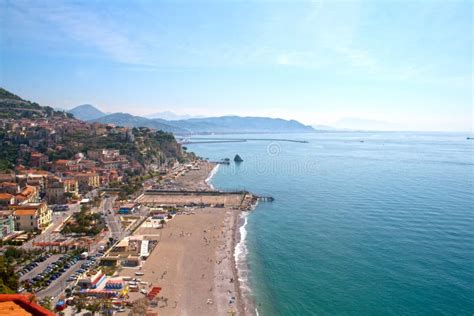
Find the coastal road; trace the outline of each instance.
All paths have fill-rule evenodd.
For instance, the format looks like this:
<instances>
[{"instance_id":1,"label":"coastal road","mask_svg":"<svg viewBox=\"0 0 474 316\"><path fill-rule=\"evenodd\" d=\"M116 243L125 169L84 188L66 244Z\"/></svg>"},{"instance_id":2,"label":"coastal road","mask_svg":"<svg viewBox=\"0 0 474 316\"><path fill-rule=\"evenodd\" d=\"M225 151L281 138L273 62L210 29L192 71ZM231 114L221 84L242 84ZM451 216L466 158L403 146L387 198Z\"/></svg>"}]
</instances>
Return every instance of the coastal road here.
<instances>
[{"instance_id":1,"label":"coastal road","mask_svg":"<svg viewBox=\"0 0 474 316\"><path fill-rule=\"evenodd\" d=\"M115 198L110 197L112 198L105 198L102 207L102 211L104 215L105 213L105 219L109 232L110 237L116 240L117 240L121 239L124 235L124 231L122 226L118 215L114 214L113 209L113 203Z\"/></svg>"}]
</instances>

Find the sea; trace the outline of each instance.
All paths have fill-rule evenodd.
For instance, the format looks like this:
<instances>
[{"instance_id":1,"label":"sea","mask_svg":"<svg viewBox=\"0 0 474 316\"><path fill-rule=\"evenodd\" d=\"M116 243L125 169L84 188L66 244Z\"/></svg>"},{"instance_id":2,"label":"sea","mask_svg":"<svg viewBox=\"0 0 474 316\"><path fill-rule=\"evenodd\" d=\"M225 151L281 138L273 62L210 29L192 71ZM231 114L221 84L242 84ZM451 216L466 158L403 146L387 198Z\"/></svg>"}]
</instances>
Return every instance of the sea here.
<instances>
[{"instance_id":1,"label":"sea","mask_svg":"<svg viewBox=\"0 0 474 316\"><path fill-rule=\"evenodd\" d=\"M221 165L211 180L213 187L222 190L247 190L259 195L274 197L274 202L260 202L254 210L242 215L241 240L236 247L236 258L244 294L252 299L259 315L474 315L474 140L466 133L374 132L320 132L309 134L212 135L195 137L195 142L207 138L208 143L186 145L199 156L215 161L225 158L231 158L231 165ZM253 139L242 142L215 142L223 139ZM238 165L232 160L237 153L245 160ZM304 142L290 142L282 140L295 140Z\"/></svg>"}]
</instances>

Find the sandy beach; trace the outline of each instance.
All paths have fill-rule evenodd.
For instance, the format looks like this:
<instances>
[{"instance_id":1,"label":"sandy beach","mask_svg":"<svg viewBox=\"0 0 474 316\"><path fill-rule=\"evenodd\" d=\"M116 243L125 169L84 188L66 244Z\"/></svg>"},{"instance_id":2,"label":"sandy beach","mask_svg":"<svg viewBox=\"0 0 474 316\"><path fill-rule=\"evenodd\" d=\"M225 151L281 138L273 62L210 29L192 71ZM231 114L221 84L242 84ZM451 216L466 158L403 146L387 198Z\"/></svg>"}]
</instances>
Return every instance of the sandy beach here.
<instances>
[{"instance_id":1,"label":"sandy beach","mask_svg":"<svg viewBox=\"0 0 474 316\"><path fill-rule=\"evenodd\" d=\"M162 315L248 315L253 313L246 310L240 293L233 253L236 241L236 230L239 220L241 211L229 208L207 208L196 208L188 214L180 214L176 216L163 228L140 228L134 233L141 235L152 235L161 234L158 244L139 271L145 274L140 279L149 283L149 287L154 286L163 287L159 295L166 299L152 310ZM209 188L205 180L216 165L202 161L199 170L192 170L174 180L179 186L191 190ZM125 276L133 276L137 269L123 269L119 274ZM131 301L144 296L140 293L130 293Z\"/></svg>"}]
</instances>

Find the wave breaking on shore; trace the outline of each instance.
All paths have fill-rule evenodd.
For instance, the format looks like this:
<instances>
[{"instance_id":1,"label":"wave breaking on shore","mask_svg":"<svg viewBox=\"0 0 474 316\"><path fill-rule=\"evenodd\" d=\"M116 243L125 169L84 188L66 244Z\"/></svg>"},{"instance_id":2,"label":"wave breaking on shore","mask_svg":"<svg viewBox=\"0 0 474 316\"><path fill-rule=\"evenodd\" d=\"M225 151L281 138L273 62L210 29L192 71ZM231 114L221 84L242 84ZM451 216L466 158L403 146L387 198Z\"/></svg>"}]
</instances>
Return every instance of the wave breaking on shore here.
<instances>
[{"instance_id":1,"label":"wave breaking on shore","mask_svg":"<svg viewBox=\"0 0 474 316\"><path fill-rule=\"evenodd\" d=\"M219 168L219 164L216 164L209 174L207 178L206 177L205 182L212 190L216 190L215 189L211 182L212 178L217 174Z\"/></svg>"},{"instance_id":2,"label":"wave breaking on shore","mask_svg":"<svg viewBox=\"0 0 474 316\"><path fill-rule=\"evenodd\" d=\"M237 242L234 249L234 260L236 268L240 291L241 296L246 310L253 314L258 315L258 311L254 308L254 304L252 299L250 282L249 277L250 271L248 261L248 256L249 252L247 244L247 228L249 212L241 212L239 220L237 238Z\"/></svg>"}]
</instances>

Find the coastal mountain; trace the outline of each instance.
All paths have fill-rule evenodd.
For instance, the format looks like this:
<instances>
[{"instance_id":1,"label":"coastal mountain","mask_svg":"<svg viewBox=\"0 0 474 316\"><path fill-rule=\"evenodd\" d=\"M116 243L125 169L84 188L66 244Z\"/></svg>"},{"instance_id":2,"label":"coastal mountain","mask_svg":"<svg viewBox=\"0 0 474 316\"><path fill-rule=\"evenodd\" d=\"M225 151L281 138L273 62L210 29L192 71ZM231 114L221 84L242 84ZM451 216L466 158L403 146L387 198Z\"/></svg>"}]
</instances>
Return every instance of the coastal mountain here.
<instances>
[{"instance_id":1,"label":"coastal mountain","mask_svg":"<svg viewBox=\"0 0 474 316\"><path fill-rule=\"evenodd\" d=\"M324 131L333 131L342 130L331 126L325 125L312 125L312 126L315 130Z\"/></svg>"},{"instance_id":2,"label":"coastal mountain","mask_svg":"<svg viewBox=\"0 0 474 316\"><path fill-rule=\"evenodd\" d=\"M69 113L73 114L75 118L86 121L91 120L97 119L97 118L105 116L106 114L90 104L84 104L75 107L72 109L68 110Z\"/></svg>"},{"instance_id":3,"label":"coastal mountain","mask_svg":"<svg viewBox=\"0 0 474 316\"><path fill-rule=\"evenodd\" d=\"M62 111L57 111L51 107L45 106L41 106L37 103L22 99L22 98L0 87L0 118L18 119L21 118L37 118L59 116L69 116Z\"/></svg>"},{"instance_id":4,"label":"coastal mountain","mask_svg":"<svg viewBox=\"0 0 474 316\"><path fill-rule=\"evenodd\" d=\"M314 132L315 130L310 126L306 126L295 120L288 120L263 117L251 117L229 116L224 116L220 117L198 118L184 120L172 121L174 125L187 130L192 133L272 133L281 132L285 133L308 132Z\"/></svg>"},{"instance_id":5,"label":"coastal mountain","mask_svg":"<svg viewBox=\"0 0 474 316\"><path fill-rule=\"evenodd\" d=\"M1 122L0 135L0 171L11 170L19 163L28 163L30 158L25 152L30 153L36 151L47 156L50 161L58 159L72 159L77 153L106 148L120 150L121 154L128 155L130 161L146 167L152 164L161 164L169 158L180 160L184 159L183 153L173 134L162 130L177 130L176 128L157 121L153 121L127 114L119 113L104 116L115 122L134 122L138 126L146 127L148 120L154 124L150 127L157 130L152 130L148 128L136 129L126 129L122 126L130 126L126 124L116 124L121 126L100 128L85 121L76 119L71 113L56 110L47 106L42 106L37 103L28 101L0 87L0 118ZM18 121L19 125L13 124L11 128L5 122ZM21 146L27 146L29 151L20 151ZM22 123L20 119L30 119ZM51 133L52 129L56 133Z\"/></svg>"},{"instance_id":6,"label":"coastal mountain","mask_svg":"<svg viewBox=\"0 0 474 316\"><path fill-rule=\"evenodd\" d=\"M159 112L147 115L146 116L147 118L152 119L162 119L170 121L180 120L184 120L194 118L199 118L202 116L195 116L184 114L186 115L180 115L170 111L166 111L162 112Z\"/></svg>"},{"instance_id":7,"label":"coastal mountain","mask_svg":"<svg viewBox=\"0 0 474 316\"><path fill-rule=\"evenodd\" d=\"M131 127L148 127L178 134L217 133L293 133L315 132L313 127L304 125L297 121L293 120L286 120L277 118L259 117L223 116L219 117L199 117L189 118L189 115L181 116L169 111L155 113L145 117L132 115L127 113L105 113L90 104L84 104L67 111L80 120Z\"/></svg>"},{"instance_id":8,"label":"coastal mountain","mask_svg":"<svg viewBox=\"0 0 474 316\"><path fill-rule=\"evenodd\" d=\"M138 116L136 116L126 113L113 113L94 119L87 121L92 122L97 122L107 124L112 124L120 126L131 127L146 127L173 133L187 133L187 131L177 126L171 125L167 121L159 119L153 119L153 120Z\"/></svg>"},{"instance_id":9,"label":"coastal mountain","mask_svg":"<svg viewBox=\"0 0 474 316\"><path fill-rule=\"evenodd\" d=\"M312 127L304 125L294 120L287 120L262 117L248 117L230 116L203 118L195 118L183 120L177 120L169 121L161 119L149 119L124 113L114 113L89 121L133 127L146 127L160 129L178 134L215 133L271 133L282 132L286 133L307 132L312 132L316 131Z\"/></svg>"}]
</instances>

